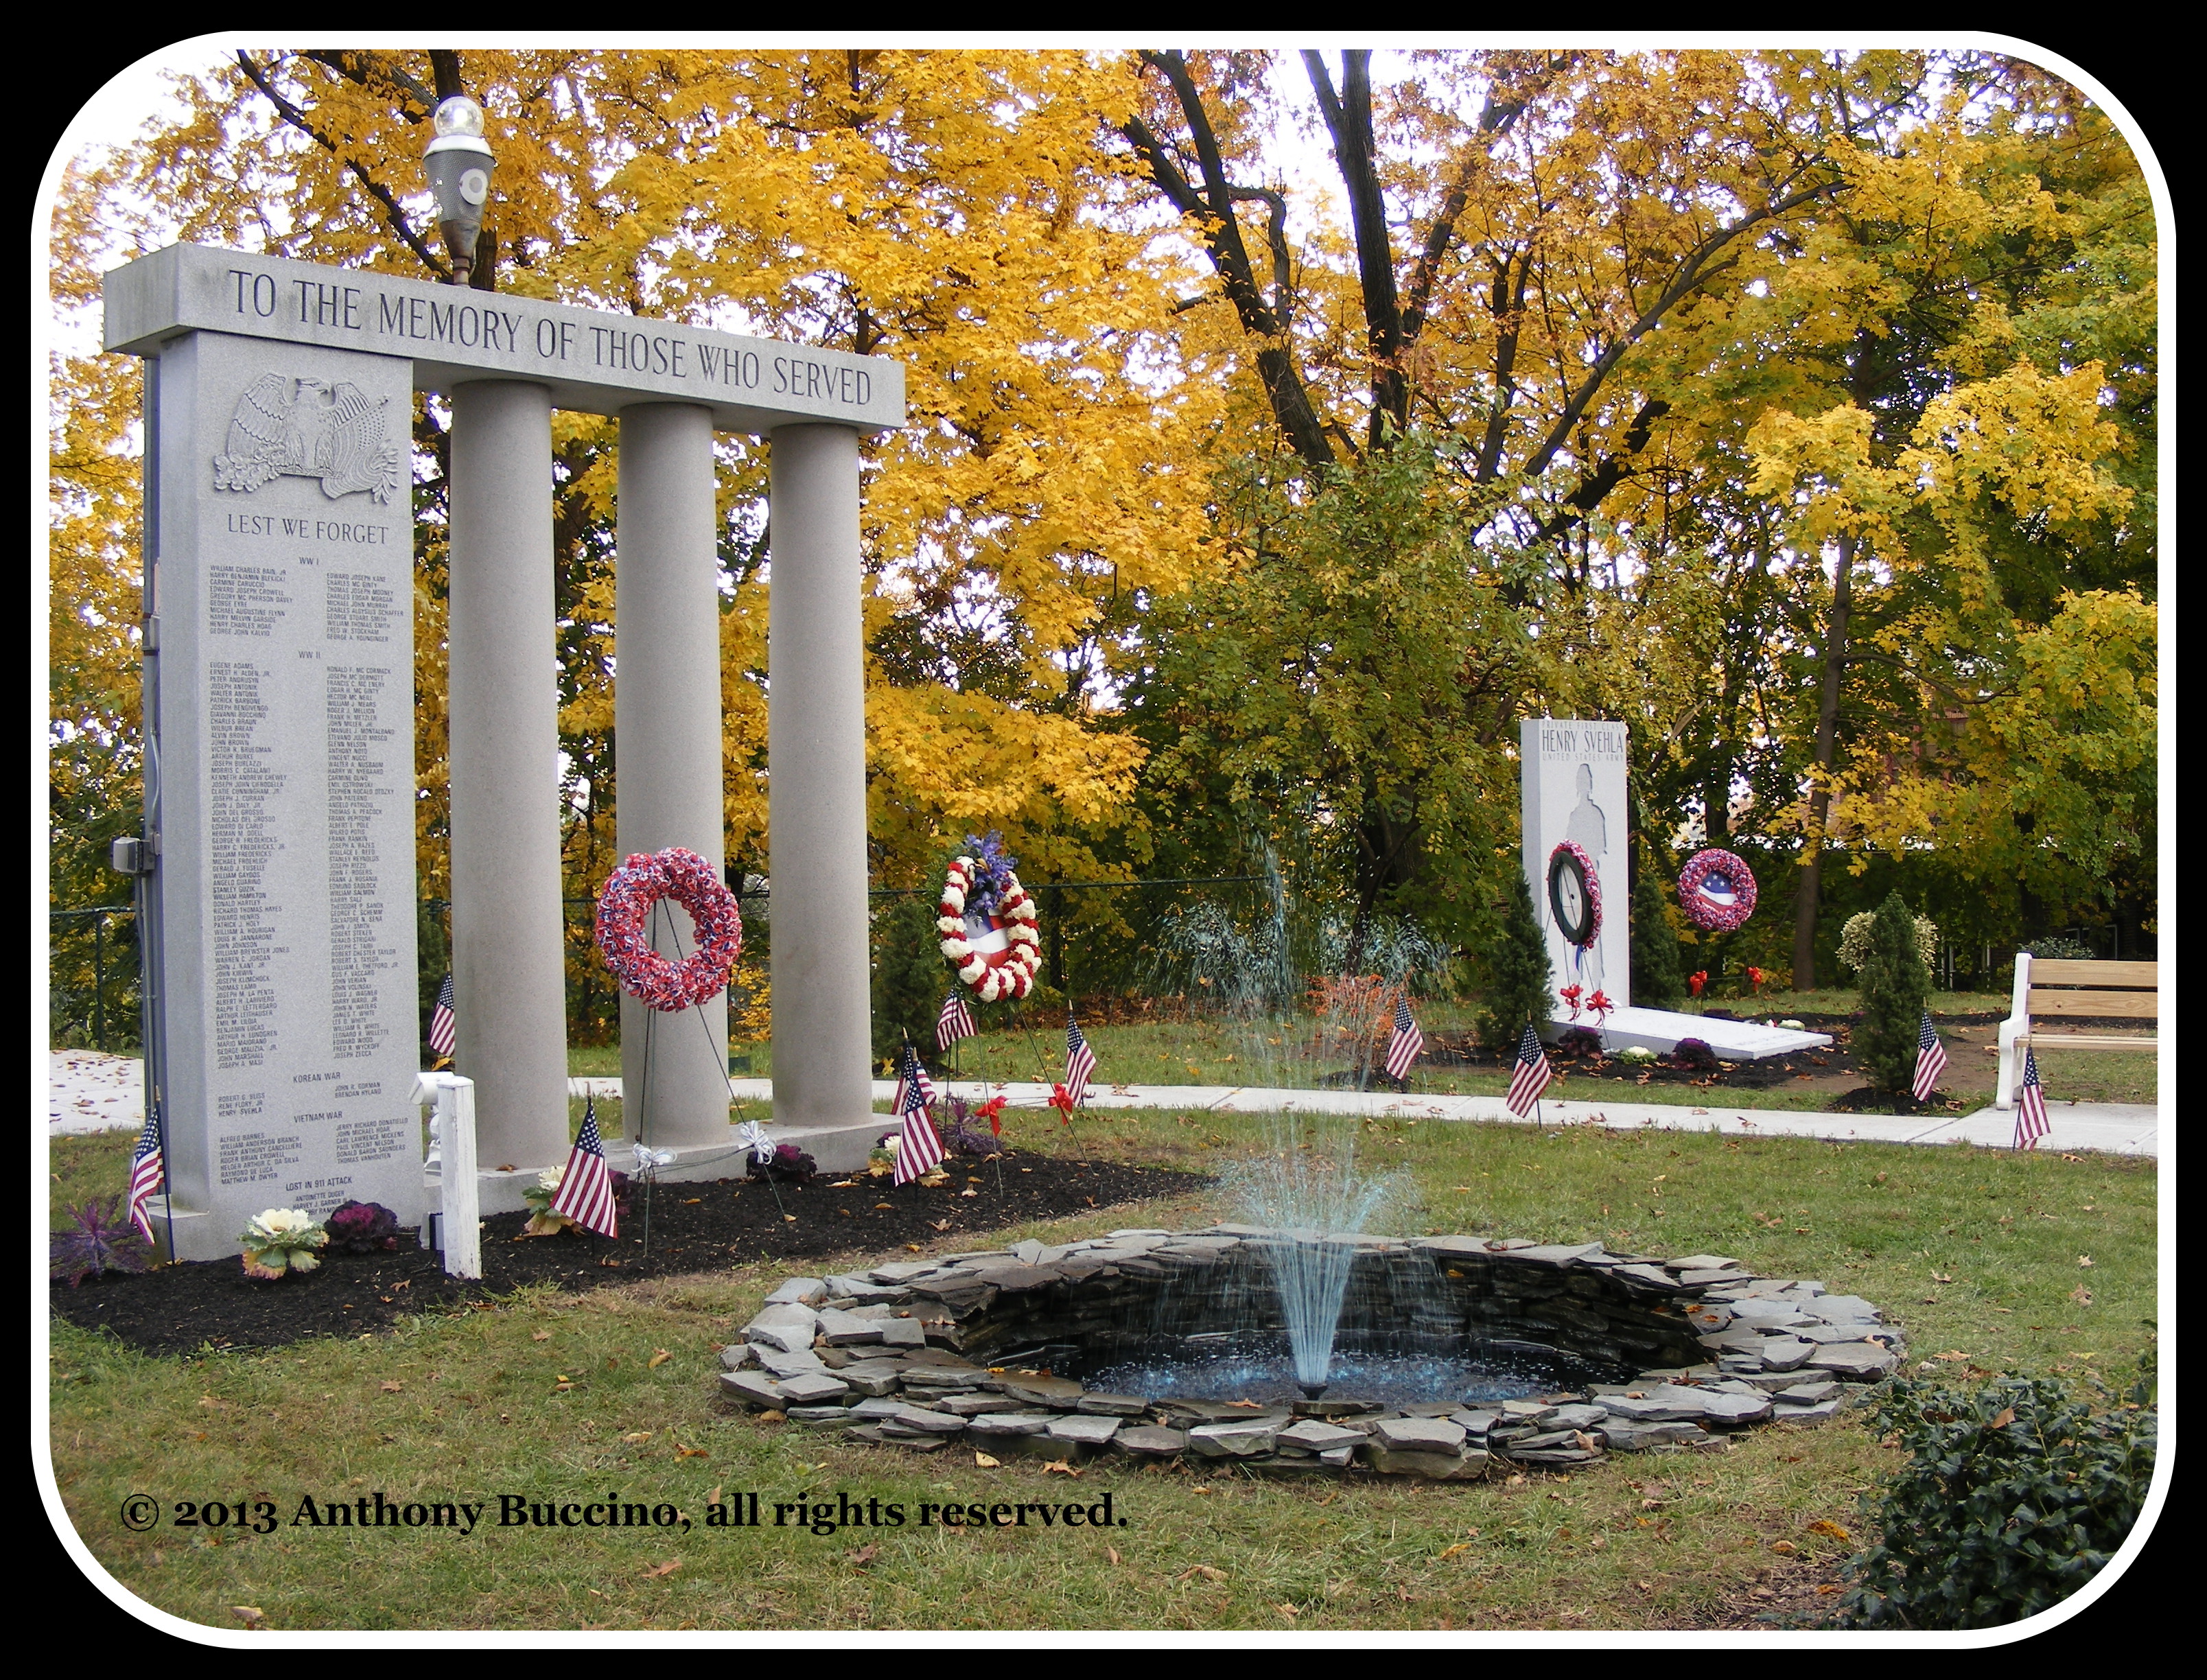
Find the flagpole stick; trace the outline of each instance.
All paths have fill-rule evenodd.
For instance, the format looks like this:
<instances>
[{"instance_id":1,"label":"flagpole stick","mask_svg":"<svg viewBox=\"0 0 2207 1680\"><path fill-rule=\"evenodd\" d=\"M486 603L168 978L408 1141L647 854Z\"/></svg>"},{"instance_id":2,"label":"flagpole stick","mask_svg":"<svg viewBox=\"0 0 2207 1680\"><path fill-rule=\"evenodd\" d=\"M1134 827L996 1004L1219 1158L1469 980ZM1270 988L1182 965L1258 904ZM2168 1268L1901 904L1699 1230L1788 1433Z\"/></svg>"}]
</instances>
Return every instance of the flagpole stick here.
<instances>
[{"instance_id":1,"label":"flagpole stick","mask_svg":"<svg viewBox=\"0 0 2207 1680\"><path fill-rule=\"evenodd\" d=\"M158 1085L155 1089L155 1121L162 1164L164 1220L168 1235L170 1264L176 1263L177 1259L174 1236L173 1181L171 1176L164 1103Z\"/></svg>"}]
</instances>

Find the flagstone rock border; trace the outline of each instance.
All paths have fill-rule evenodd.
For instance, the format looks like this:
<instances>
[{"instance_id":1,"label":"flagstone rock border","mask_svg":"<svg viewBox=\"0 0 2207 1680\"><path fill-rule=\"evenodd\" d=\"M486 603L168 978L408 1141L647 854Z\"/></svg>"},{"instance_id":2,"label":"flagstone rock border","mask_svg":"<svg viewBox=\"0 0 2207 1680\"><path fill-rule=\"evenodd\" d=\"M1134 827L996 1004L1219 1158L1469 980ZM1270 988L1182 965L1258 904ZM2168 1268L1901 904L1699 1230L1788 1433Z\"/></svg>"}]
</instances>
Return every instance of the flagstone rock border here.
<instances>
[{"instance_id":1,"label":"flagstone rock border","mask_svg":"<svg viewBox=\"0 0 2207 1680\"><path fill-rule=\"evenodd\" d=\"M1225 1224L1187 1233L1134 1229L1058 1247L1036 1241L781 1283L721 1354L721 1396L738 1406L855 1441L933 1451L957 1441L982 1450L1076 1460L1109 1451L1146 1461L1185 1456L1285 1473L1359 1470L1444 1480L1469 1479L1513 1464L1556 1468L1592 1464L1611 1451L1725 1450L1728 1432L1767 1423L1803 1425L1828 1420L1895 1370L1906 1347L1905 1334L1863 1297L1827 1293L1821 1281L1768 1278L1716 1254L1667 1259L1607 1252L1600 1243L1555 1246L1458 1235L1403 1239L1329 1235L1357 1248L1351 1293L1373 1316L1480 1339L1522 1338L1639 1374L1576 1391L1490 1404L1440 1402L1386 1409L1334 1398L1294 1408L1090 1391L1074 1381L990 1360L997 1352L1067 1342L1097 1348L1154 1326L1196 1330L1202 1303L1234 1302L1233 1328L1263 1328L1266 1249L1289 1234Z\"/></svg>"}]
</instances>

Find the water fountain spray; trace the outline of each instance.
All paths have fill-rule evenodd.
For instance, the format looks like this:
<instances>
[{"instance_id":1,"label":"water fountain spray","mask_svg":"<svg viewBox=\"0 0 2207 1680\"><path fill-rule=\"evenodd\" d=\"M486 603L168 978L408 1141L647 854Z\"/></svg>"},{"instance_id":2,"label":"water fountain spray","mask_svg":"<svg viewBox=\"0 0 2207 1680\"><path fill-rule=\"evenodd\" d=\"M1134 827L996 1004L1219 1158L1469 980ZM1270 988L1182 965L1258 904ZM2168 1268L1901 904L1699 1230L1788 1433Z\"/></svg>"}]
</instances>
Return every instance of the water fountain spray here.
<instances>
[{"instance_id":1,"label":"water fountain spray","mask_svg":"<svg viewBox=\"0 0 2207 1680\"><path fill-rule=\"evenodd\" d=\"M1377 1176L1360 1175L1355 1168L1355 1135L1344 1128L1326 1146L1282 1118L1269 1127L1265 1154L1232 1167L1224 1175L1228 1197L1247 1223L1269 1232L1262 1250L1274 1276L1297 1380L1307 1400L1317 1400L1327 1386L1336 1333L1359 1246L1356 1240L1411 1194L1407 1177L1399 1172Z\"/></svg>"}]
</instances>

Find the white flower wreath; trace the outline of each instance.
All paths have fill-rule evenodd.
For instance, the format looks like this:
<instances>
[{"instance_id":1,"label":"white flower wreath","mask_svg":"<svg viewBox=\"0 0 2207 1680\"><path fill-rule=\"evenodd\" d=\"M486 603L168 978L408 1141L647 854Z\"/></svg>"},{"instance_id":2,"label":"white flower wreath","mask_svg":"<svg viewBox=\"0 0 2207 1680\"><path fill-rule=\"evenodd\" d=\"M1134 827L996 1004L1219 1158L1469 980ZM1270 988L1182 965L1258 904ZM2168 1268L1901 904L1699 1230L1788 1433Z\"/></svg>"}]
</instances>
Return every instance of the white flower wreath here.
<instances>
[{"instance_id":1,"label":"white flower wreath","mask_svg":"<svg viewBox=\"0 0 2207 1680\"><path fill-rule=\"evenodd\" d=\"M993 913L966 913L976 866L973 858L960 855L949 866L939 906L937 927L943 954L956 968L960 980L985 1001L1027 996L1041 968L1037 908L1014 874L1007 873Z\"/></svg>"}]
</instances>

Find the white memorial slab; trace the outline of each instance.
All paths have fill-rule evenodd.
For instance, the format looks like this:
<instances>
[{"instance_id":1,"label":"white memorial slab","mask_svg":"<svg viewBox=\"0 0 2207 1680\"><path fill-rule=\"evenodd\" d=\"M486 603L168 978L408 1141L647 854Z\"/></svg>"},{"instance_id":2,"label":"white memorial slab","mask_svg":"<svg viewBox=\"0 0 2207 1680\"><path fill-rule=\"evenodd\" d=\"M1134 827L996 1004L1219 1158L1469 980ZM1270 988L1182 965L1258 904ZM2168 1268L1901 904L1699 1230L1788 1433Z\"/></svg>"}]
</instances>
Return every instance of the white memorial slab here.
<instances>
[{"instance_id":1,"label":"white memorial slab","mask_svg":"<svg viewBox=\"0 0 2207 1680\"><path fill-rule=\"evenodd\" d=\"M1578 985L1585 996L1601 989L1619 1008L1630 1003L1629 817L1625 792L1626 732L1623 723L1564 719L1529 719L1521 725L1521 784L1524 866L1552 965L1554 986ZM1556 853L1564 841L1574 842L1592 863L1602 913L1594 938L1587 946L1574 945L1558 918L1582 914L1582 889L1573 871L1560 864Z\"/></svg>"},{"instance_id":2,"label":"white memorial slab","mask_svg":"<svg viewBox=\"0 0 2207 1680\"><path fill-rule=\"evenodd\" d=\"M1547 1036L1554 1037L1572 1025L1599 1026L1608 1049L1641 1046L1667 1054L1683 1039L1699 1038L1723 1060L1757 1060L1830 1045L1831 1036L1759 1024L1630 1006L1629 815L1626 802L1626 726L1620 722L1542 718L1521 724L1521 786L1524 867L1552 964L1554 987L1581 987L1580 1011L1576 1019L1558 995ZM1600 923L1590 944L1574 945L1564 924L1584 917L1584 889L1576 868L1557 857L1565 841L1573 842L1591 863L1601 906ZM1584 1002L1598 989L1617 1007L1598 1023Z\"/></svg>"}]
</instances>

